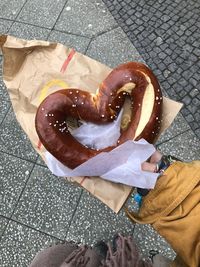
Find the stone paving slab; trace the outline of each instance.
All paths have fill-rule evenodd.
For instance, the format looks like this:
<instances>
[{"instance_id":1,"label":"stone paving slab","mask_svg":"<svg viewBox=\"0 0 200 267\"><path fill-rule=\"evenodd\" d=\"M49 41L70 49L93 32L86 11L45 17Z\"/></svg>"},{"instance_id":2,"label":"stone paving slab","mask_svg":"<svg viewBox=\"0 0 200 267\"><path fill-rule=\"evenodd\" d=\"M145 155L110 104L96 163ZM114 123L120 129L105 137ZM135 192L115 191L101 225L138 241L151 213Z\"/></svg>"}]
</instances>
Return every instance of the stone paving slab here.
<instances>
[{"instance_id":1,"label":"stone paving slab","mask_svg":"<svg viewBox=\"0 0 200 267\"><path fill-rule=\"evenodd\" d=\"M36 162L36 164L37 164L47 167L46 164L43 159L39 156L38 157L38 158Z\"/></svg>"},{"instance_id":2,"label":"stone paving slab","mask_svg":"<svg viewBox=\"0 0 200 267\"><path fill-rule=\"evenodd\" d=\"M13 22L12 21L0 19L0 33L3 34L7 33L7 32L11 26Z\"/></svg>"},{"instance_id":3,"label":"stone paving slab","mask_svg":"<svg viewBox=\"0 0 200 267\"><path fill-rule=\"evenodd\" d=\"M19 198L21 194L33 167L33 164L24 160L19 159L19 158L8 155L4 153L0 152L0 215L3 215L9 217L11 216L15 208Z\"/></svg>"},{"instance_id":4,"label":"stone paving slab","mask_svg":"<svg viewBox=\"0 0 200 267\"><path fill-rule=\"evenodd\" d=\"M70 227L67 233L66 240L73 240L85 244L89 244L94 245L94 243L102 239L104 240L111 241L114 235L118 232L133 235L134 225L130 221L125 215L124 211L122 209L117 215L101 202L90 194L85 191L84 190L75 214L70 224Z\"/></svg>"},{"instance_id":5,"label":"stone paving slab","mask_svg":"<svg viewBox=\"0 0 200 267\"><path fill-rule=\"evenodd\" d=\"M142 58L137 51L130 41L126 38L126 36L122 30L121 28L117 27L117 28L100 35L93 39L89 46L86 54L91 57L113 68L120 64L124 62L131 61L139 61L143 62Z\"/></svg>"},{"instance_id":6,"label":"stone paving slab","mask_svg":"<svg viewBox=\"0 0 200 267\"><path fill-rule=\"evenodd\" d=\"M45 40L47 39L49 34L50 34L50 30L43 28L31 25L25 24L18 22L14 22L14 23L8 32L10 36L11 35L18 37L19 38L32 40L31 39L39 39Z\"/></svg>"},{"instance_id":7,"label":"stone paving slab","mask_svg":"<svg viewBox=\"0 0 200 267\"><path fill-rule=\"evenodd\" d=\"M42 0L44 1L37 0L31 1L33 0L28 0L22 9L17 18L18 21L23 22L42 27L50 28L51 29L53 27L57 20L66 2L66 0Z\"/></svg>"},{"instance_id":8,"label":"stone paving slab","mask_svg":"<svg viewBox=\"0 0 200 267\"><path fill-rule=\"evenodd\" d=\"M98 0L78 0L74 1L72 0L68 0L66 5L61 14L55 26L55 29L58 30L85 36L91 37L98 34L106 31L113 28L115 26L117 26L117 24L112 16L111 16L103 2Z\"/></svg>"},{"instance_id":9,"label":"stone paving slab","mask_svg":"<svg viewBox=\"0 0 200 267\"><path fill-rule=\"evenodd\" d=\"M0 267L27 267L30 263L34 257L37 252L43 249L56 242L58 240L55 238L47 235L25 226L12 221L10 221L2 237L0 245L1 256L0 259Z\"/></svg>"},{"instance_id":10,"label":"stone paving slab","mask_svg":"<svg viewBox=\"0 0 200 267\"><path fill-rule=\"evenodd\" d=\"M10 102L8 98L8 92L7 94L6 89L4 84L1 80L0 82L0 101L1 105L0 120L0 124L1 124L4 118L8 111L10 106ZM1 57L0 59L0 65L1 63ZM1 69L0 71L1 73Z\"/></svg>"},{"instance_id":11,"label":"stone paving slab","mask_svg":"<svg viewBox=\"0 0 200 267\"><path fill-rule=\"evenodd\" d=\"M200 155L200 149L199 140L193 132L192 130L189 130L175 137L167 142L163 143L157 147L161 150L161 152L168 155L169 154L181 159L185 161L198 160Z\"/></svg>"},{"instance_id":12,"label":"stone paving slab","mask_svg":"<svg viewBox=\"0 0 200 267\"><path fill-rule=\"evenodd\" d=\"M52 42L58 42L63 44L68 47L73 48L77 51L84 54L85 53L90 42L90 38L80 36L72 34L65 33L53 30L49 36L48 40Z\"/></svg>"},{"instance_id":13,"label":"stone paving slab","mask_svg":"<svg viewBox=\"0 0 200 267\"><path fill-rule=\"evenodd\" d=\"M180 112L176 117L173 122L167 130L163 133L162 133L157 142L157 146L158 145L171 139L172 139L178 135L190 129L189 125L188 124L184 118L181 114Z\"/></svg>"},{"instance_id":14,"label":"stone paving slab","mask_svg":"<svg viewBox=\"0 0 200 267\"><path fill-rule=\"evenodd\" d=\"M11 108L3 121L1 125L0 132L0 151L9 153L20 158L26 159L35 162L38 156L36 152L33 148L27 136L22 129L17 121L14 113L13 112L12 108Z\"/></svg>"},{"instance_id":15,"label":"stone paving slab","mask_svg":"<svg viewBox=\"0 0 200 267\"><path fill-rule=\"evenodd\" d=\"M156 250L164 256L168 258L173 260L174 259L176 254L175 253L171 247L165 240L165 239L158 234L151 226L152 225L141 225L137 224L136 223L133 237L135 241L137 244L142 256L145 258L148 258L150 249L151 250Z\"/></svg>"},{"instance_id":16,"label":"stone paving slab","mask_svg":"<svg viewBox=\"0 0 200 267\"><path fill-rule=\"evenodd\" d=\"M6 228L8 223L8 219L1 216L0 217L0 235L1 237L4 232L5 228Z\"/></svg>"},{"instance_id":17,"label":"stone paving slab","mask_svg":"<svg viewBox=\"0 0 200 267\"><path fill-rule=\"evenodd\" d=\"M55 176L50 173L46 168L39 166L35 166L26 187L13 215L12 218L17 221L49 234L50 234L59 238L64 239L72 217L75 210L78 204L79 198L81 193L81 189L68 183L63 179Z\"/></svg>"},{"instance_id":18,"label":"stone paving slab","mask_svg":"<svg viewBox=\"0 0 200 267\"><path fill-rule=\"evenodd\" d=\"M7 0L2 0L4 1L0 1L0 18L9 19L10 19L14 20L17 16L23 6L26 1L26 0L11 1Z\"/></svg>"}]
</instances>

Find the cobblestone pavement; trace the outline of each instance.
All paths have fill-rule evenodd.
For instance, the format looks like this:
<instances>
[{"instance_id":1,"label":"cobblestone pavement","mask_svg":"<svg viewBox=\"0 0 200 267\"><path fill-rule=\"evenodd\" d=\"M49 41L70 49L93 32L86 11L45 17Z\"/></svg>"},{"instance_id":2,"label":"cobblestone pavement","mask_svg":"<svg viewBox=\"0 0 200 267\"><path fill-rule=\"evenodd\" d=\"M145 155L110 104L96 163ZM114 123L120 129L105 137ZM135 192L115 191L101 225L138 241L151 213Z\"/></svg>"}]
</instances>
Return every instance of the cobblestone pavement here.
<instances>
[{"instance_id":1,"label":"cobblestone pavement","mask_svg":"<svg viewBox=\"0 0 200 267\"><path fill-rule=\"evenodd\" d=\"M109 1L109 8L117 20L114 19L104 3L100 0L20 0L16 1L0 0L0 34L5 33L26 39L39 39L60 42L109 66L113 67L125 61L140 61L145 62L153 68L163 87L172 98L187 101L194 101L194 106L187 102L183 112L184 116L179 114L172 125L160 138L157 143L159 149L164 153L174 155L187 161L199 158L200 152L200 142L192 130L195 130L198 135L198 127L191 130L185 118L189 121L189 114L193 120L194 115L198 116L199 110L193 112L189 109L196 108L199 95L194 89L198 86L195 70L198 66L199 51L196 42L199 32L198 5L194 8L195 3L190 1L187 11L182 10L176 1L172 3L172 8L160 1L155 1L154 8L149 0L146 5L134 5L134 1ZM99 239L111 240L112 236L117 232L133 235L144 257L148 255L149 249L155 249L172 259L175 255L169 244L148 225L133 225L127 218L123 209L117 215L100 201L79 187L51 174L37 154L16 120L7 91L2 79L2 71L0 67L0 267L26 267L38 251L57 241L69 239L93 245ZM182 37L179 42L173 38L178 34ZM132 199L129 199L130 206L134 206ZM126 15L127 28L123 19ZM180 17L179 11L187 17ZM0 54L0 66L2 65L2 58ZM191 25L195 19L197 24ZM161 12L168 12L163 16ZM143 27L148 25L148 30ZM118 24L123 27L124 32ZM192 86L193 82L197 86Z\"/></svg>"},{"instance_id":2,"label":"cobblestone pavement","mask_svg":"<svg viewBox=\"0 0 200 267\"><path fill-rule=\"evenodd\" d=\"M153 70L156 74L162 86L169 96L185 104L182 110L183 115L196 135L200 138L200 85L199 81L200 73L200 1L196 0L189 1L185 0L142 0L138 1L134 0L103 0L112 14L146 62Z\"/></svg>"}]
</instances>

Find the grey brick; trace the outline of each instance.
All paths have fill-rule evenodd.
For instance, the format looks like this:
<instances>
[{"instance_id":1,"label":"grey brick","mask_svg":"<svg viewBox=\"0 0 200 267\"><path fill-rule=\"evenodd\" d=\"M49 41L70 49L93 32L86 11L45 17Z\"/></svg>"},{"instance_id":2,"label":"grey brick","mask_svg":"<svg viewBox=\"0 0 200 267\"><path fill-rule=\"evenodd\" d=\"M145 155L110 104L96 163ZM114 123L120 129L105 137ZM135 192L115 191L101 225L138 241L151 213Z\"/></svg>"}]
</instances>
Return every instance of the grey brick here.
<instances>
[{"instance_id":1,"label":"grey brick","mask_svg":"<svg viewBox=\"0 0 200 267\"><path fill-rule=\"evenodd\" d=\"M200 57L200 49L196 48L193 50L193 53L198 57Z\"/></svg>"},{"instance_id":2,"label":"grey brick","mask_svg":"<svg viewBox=\"0 0 200 267\"><path fill-rule=\"evenodd\" d=\"M192 100L192 104L196 106L200 107L200 103L199 99L195 98ZM196 114L195 113L195 115L196 115Z\"/></svg>"},{"instance_id":3,"label":"grey brick","mask_svg":"<svg viewBox=\"0 0 200 267\"><path fill-rule=\"evenodd\" d=\"M194 122L194 117L190 114L186 116L186 120L189 122Z\"/></svg>"},{"instance_id":4,"label":"grey brick","mask_svg":"<svg viewBox=\"0 0 200 267\"><path fill-rule=\"evenodd\" d=\"M163 52L161 52L157 55L160 57L158 58L165 59L167 55Z\"/></svg>"},{"instance_id":5,"label":"grey brick","mask_svg":"<svg viewBox=\"0 0 200 267\"><path fill-rule=\"evenodd\" d=\"M133 24L133 22L131 18L128 18L126 21L126 23L128 26Z\"/></svg>"},{"instance_id":6,"label":"grey brick","mask_svg":"<svg viewBox=\"0 0 200 267\"><path fill-rule=\"evenodd\" d=\"M199 124L194 121L191 123L191 128L195 133L196 131L197 129L198 131L199 125Z\"/></svg>"},{"instance_id":7,"label":"grey brick","mask_svg":"<svg viewBox=\"0 0 200 267\"><path fill-rule=\"evenodd\" d=\"M198 96L199 94L199 93L198 89L194 89L192 90L191 90L189 94L190 94L192 98Z\"/></svg>"},{"instance_id":8,"label":"grey brick","mask_svg":"<svg viewBox=\"0 0 200 267\"><path fill-rule=\"evenodd\" d=\"M195 120L199 121L200 119L200 112L198 112L194 114ZM199 104L200 106L200 103L198 103ZM199 128L199 125L198 126Z\"/></svg>"}]
</instances>

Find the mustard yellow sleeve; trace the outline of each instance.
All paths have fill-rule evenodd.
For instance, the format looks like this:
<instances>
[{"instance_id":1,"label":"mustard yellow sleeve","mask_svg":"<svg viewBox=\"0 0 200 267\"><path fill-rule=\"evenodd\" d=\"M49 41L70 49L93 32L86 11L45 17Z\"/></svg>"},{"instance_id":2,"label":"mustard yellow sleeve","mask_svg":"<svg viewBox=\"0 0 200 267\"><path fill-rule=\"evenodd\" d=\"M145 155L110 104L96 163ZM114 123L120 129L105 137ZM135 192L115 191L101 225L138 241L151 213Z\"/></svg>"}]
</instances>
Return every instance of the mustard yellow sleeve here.
<instances>
[{"instance_id":1,"label":"mustard yellow sleeve","mask_svg":"<svg viewBox=\"0 0 200 267\"><path fill-rule=\"evenodd\" d=\"M127 212L129 217L134 221L141 223L150 223L159 233L162 236L167 240L185 264L185 266L196 267L200 266L200 161L194 161L189 163L177 162L173 163L164 173L162 177L159 178L154 189L144 198L142 205L138 214ZM174 266L178 266L174 261Z\"/></svg>"}]
</instances>

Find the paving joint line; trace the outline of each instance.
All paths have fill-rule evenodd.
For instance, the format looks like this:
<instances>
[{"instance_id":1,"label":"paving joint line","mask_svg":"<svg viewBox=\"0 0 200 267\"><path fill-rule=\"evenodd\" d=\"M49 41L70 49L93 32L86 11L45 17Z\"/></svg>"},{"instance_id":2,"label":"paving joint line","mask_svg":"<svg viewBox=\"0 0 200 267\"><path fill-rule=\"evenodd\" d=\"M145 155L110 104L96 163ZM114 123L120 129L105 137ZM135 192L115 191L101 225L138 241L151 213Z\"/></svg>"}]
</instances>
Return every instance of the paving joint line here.
<instances>
[{"instance_id":1,"label":"paving joint line","mask_svg":"<svg viewBox=\"0 0 200 267\"><path fill-rule=\"evenodd\" d=\"M16 20L5 18L1 18L0 16L0 20L1 20L5 21L3 20L12 22L11 26L9 28L6 32L5 34L7 34L13 25L15 21ZM3 33L3 35L4 35L4 34Z\"/></svg>"},{"instance_id":2,"label":"paving joint line","mask_svg":"<svg viewBox=\"0 0 200 267\"><path fill-rule=\"evenodd\" d=\"M59 19L61 15L67 4L69 0L66 0L65 4L64 4L62 9L59 14L52 28L50 29L54 30L55 28L55 26Z\"/></svg>"},{"instance_id":3,"label":"paving joint line","mask_svg":"<svg viewBox=\"0 0 200 267\"><path fill-rule=\"evenodd\" d=\"M77 204L75 208L71 217L71 219L69 223L69 225L66 231L65 238L66 240L67 236L67 235L71 226L73 219L78 208L81 198L83 194L83 189L81 189L81 192L79 198L77 202Z\"/></svg>"},{"instance_id":4,"label":"paving joint line","mask_svg":"<svg viewBox=\"0 0 200 267\"><path fill-rule=\"evenodd\" d=\"M90 39L91 37L87 35L83 35L69 32L68 31L64 31L57 29L50 28L43 26L39 26L32 23L27 22L23 22L18 20L5 19L5 20L10 21L12 21L13 22L10 28L12 27L15 22L22 24L31 26L42 29L47 30L51 31L49 32L55 31L60 33L64 33L69 34L75 36L82 37ZM3 19L4 21L4 18L1 18L0 16L0 19ZM7 32L8 34L10 29Z\"/></svg>"},{"instance_id":5,"label":"paving joint line","mask_svg":"<svg viewBox=\"0 0 200 267\"><path fill-rule=\"evenodd\" d=\"M18 205L22 195L24 192L29 180L30 180L30 178L35 166L35 163L34 163L30 172L26 180L19 196L18 195L18 199L16 201L15 205L11 214L10 219L12 219L12 217L14 214Z\"/></svg>"},{"instance_id":6,"label":"paving joint line","mask_svg":"<svg viewBox=\"0 0 200 267\"><path fill-rule=\"evenodd\" d=\"M6 218L7 220L8 218L8 224L9 222L10 221L12 221L10 220L14 221L12 218L13 215L16 209L20 199L22 195L29 180L34 168L35 164L33 164L33 166L25 182L24 187L23 187L21 192L16 202L12 212L10 216L9 217L5 216L2 216L1 214L1 216ZM4 230L2 234L3 237L4 232L5 232L8 225L7 223L7 225ZM1 242L1 237L0 240Z\"/></svg>"},{"instance_id":7,"label":"paving joint line","mask_svg":"<svg viewBox=\"0 0 200 267\"><path fill-rule=\"evenodd\" d=\"M83 35L79 34L66 31L64 31L56 29L52 29L51 31L55 31L61 33L67 34L79 37L82 37L90 39L92 37L86 36L88 35Z\"/></svg>"},{"instance_id":8,"label":"paving joint line","mask_svg":"<svg viewBox=\"0 0 200 267\"><path fill-rule=\"evenodd\" d=\"M7 18L1 17L0 16L0 20L5 21L3 20L8 21L13 21L11 22L15 21L15 20Z\"/></svg>"},{"instance_id":9,"label":"paving joint line","mask_svg":"<svg viewBox=\"0 0 200 267\"><path fill-rule=\"evenodd\" d=\"M85 55L87 53L91 44L95 39L96 38L92 37L89 42L85 50Z\"/></svg>"},{"instance_id":10,"label":"paving joint line","mask_svg":"<svg viewBox=\"0 0 200 267\"><path fill-rule=\"evenodd\" d=\"M18 221L14 219L7 217L3 215L0 215L2 218L3 216L3 218L8 220L7 224L0 238L0 242L1 242L3 237L5 233L9 223L11 222L15 222L16 223L26 227L30 229L38 232L42 234L58 240L62 242L66 240L64 239L62 239L55 236L42 231L31 226L24 223Z\"/></svg>"},{"instance_id":11,"label":"paving joint line","mask_svg":"<svg viewBox=\"0 0 200 267\"><path fill-rule=\"evenodd\" d=\"M180 133L179 133L172 137L168 139L157 144L155 145L158 146L159 146L168 142L183 134L188 132L191 131L194 133L191 129L192 128L188 129ZM196 135L195 136L196 138Z\"/></svg>"},{"instance_id":12,"label":"paving joint line","mask_svg":"<svg viewBox=\"0 0 200 267\"><path fill-rule=\"evenodd\" d=\"M118 25L114 26L107 30L103 31L100 32L92 36L94 39L95 39L100 36L104 34L108 33L118 28L122 28Z\"/></svg>"},{"instance_id":13,"label":"paving joint line","mask_svg":"<svg viewBox=\"0 0 200 267\"><path fill-rule=\"evenodd\" d=\"M47 165L43 165L39 163L36 162L36 166L42 167L48 169L48 166Z\"/></svg>"},{"instance_id":14,"label":"paving joint line","mask_svg":"<svg viewBox=\"0 0 200 267\"><path fill-rule=\"evenodd\" d=\"M11 156L17 158L21 160L26 161L33 164L36 164L36 162L38 158L38 156L35 161L25 158L15 155L6 151L4 151L1 149L0 148L0 153L3 153L9 156Z\"/></svg>"},{"instance_id":15,"label":"paving joint line","mask_svg":"<svg viewBox=\"0 0 200 267\"><path fill-rule=\"evenodd\" d=\"M2 122L1 120L0 127L1 127L3 123L11 108L11 104L9 104L9 106L4 116Z\"/></svg>"},{"instance_id":16,"label":"paving joint line","mask_svg":"<svg viewBox=\"0 0 200 267\"><path fill-rule=\"evenodd\" d=\"M26 0L22 6L20 10L15 18L15 20L16 20L24 7L28 1L29 0Z\"/></svg>"},{"instance_id":17,"label":"paving joint line","mask_svg":"<svg viewBox=\"0 0 200 267\"><path fill-rule=\"evenodd\" d=\"M66 31L57 29L54 28L54 26L51 28L46 27L42 26L39 26L32 23L20 21L16 19L16 20L7 19L5 20L11 21L13 22L11 26L7 32L8 34L11 27L12 27L15 22L22 24L23 24L36 27L37 28L48 30L51 32L48 35L48 39L49 37L49 36L52 32L53 31L60 32L58 33L63 33L75 36L82 37L90 39L92 38L96 38L106 33L116 29L119 28L121 28L123 30L119 25L113 26L113 27L109 29L98 33L93 35L93 36L79 34ZM0 19L2 19L1 16Z\"/></svg>"}]
</instances>

